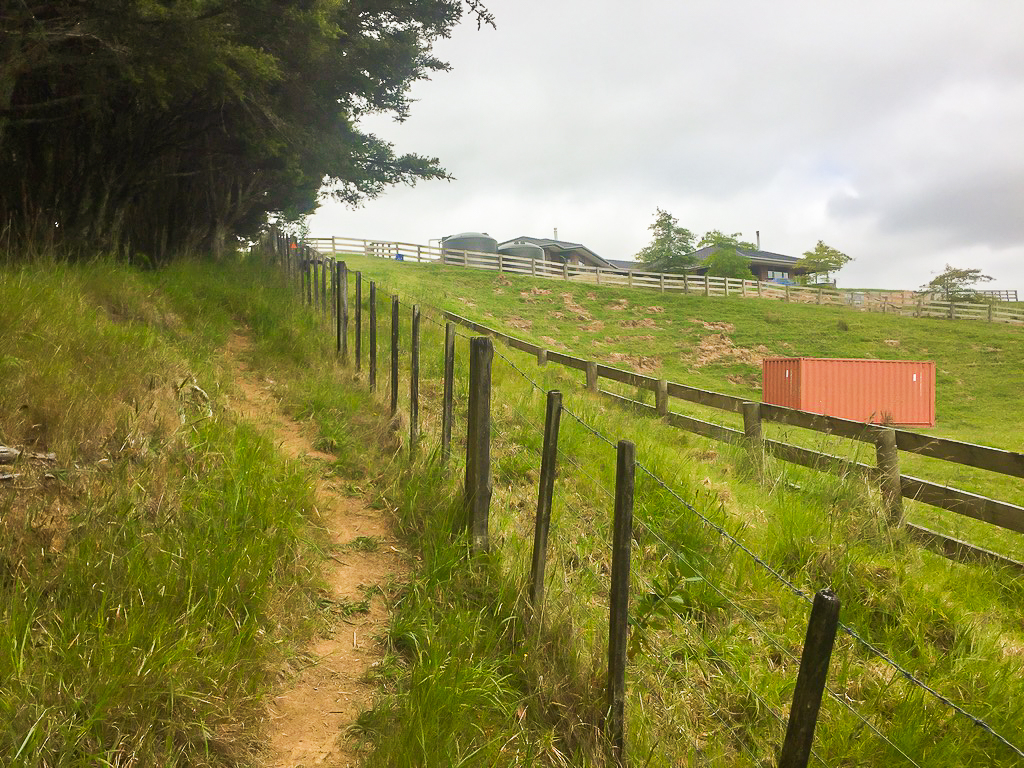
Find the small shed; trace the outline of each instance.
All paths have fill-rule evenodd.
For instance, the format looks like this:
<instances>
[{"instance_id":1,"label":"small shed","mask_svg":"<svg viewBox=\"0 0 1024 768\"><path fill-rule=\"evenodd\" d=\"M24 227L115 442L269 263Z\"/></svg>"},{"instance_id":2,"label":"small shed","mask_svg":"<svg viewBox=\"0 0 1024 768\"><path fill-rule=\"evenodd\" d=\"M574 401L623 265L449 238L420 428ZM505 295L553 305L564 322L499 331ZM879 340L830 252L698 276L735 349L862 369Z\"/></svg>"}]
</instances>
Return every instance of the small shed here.
<instances>
[{"instance_id":1,"label":"small shed","mask_svg":"<svg viewBox=\"0 0 1024 768\"><path fill-rule=\"evenodd\" d=\"M935 426L935 362L897 361L865 359L805 358L766 358L763 362L762 400L767 403L860 422L909 426Z\"/></svg>"}]
</instances>

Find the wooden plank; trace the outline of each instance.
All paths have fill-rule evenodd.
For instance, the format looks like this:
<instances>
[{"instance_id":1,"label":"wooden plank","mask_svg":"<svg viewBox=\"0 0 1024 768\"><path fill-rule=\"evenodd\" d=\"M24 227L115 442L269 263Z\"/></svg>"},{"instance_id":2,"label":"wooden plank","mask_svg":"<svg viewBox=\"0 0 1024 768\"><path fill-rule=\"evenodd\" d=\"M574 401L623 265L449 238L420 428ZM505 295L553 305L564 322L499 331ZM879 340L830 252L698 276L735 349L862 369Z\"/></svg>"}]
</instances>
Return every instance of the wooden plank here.
<instances>
[{"instance_id":1,"label":"wooden plank","mask_svg":"<svg viewBox=\"0 0 1024 768\"><path fill-rule=\"evenodd\" d=\"M609 366L599 363L597 366L597 373L599 377L644 389L652 390L656 389L658 379L630 371Z\"/></svg>"},{"instance_id":2,"label":"wooden plank","mask_svg":"<svg viewBox=\"0 0 1024 768\"><path fill-rule=\"evenodd\" d=\"M732 444L741 444L745 434L741 431L682 415L671 411L665 418L669 424L708 438ZM645 406L653 411L657 415L656 407Z\"/></svg>"},{"instance_id":3,"label":"wooden plank","mask_svg":"<svg viewBox=\"0 0 1024 768\"><path fill-rule=\"evenodd\" d=\"M957 562L972 563L980 562L985 564L1011 568L1024 574L1024 563L1012 559L991 551L918 525L907 523L905 526L911 538L927 548L941 555Z\"/></svg>"},{"instance_id":4,"label":"wooden plank","mask_svg":"<svg viewBox=\"0 0 1024 768\"><path fill-rule=\"evenodd\" d=\"M614 503L609 625L607 696L607 718L606 727L612 746L612 755L615 765L626 766L625 739L625 714L627 647L629 618L628 614L630 583L630 567L633 526L635 472L635 446L631 441L621 440L617 445L616 483Z\"/></svg>"},{"instance_id":5,"label":"wooden plank","mask_svg":"<svg viewBox=\"0 0 1024 768\"><path fill-rule=\"evenodd\" d=\"M937 484L907 475L901 475L901 483L902 495L906 498L950 511L1011 530L1024 533L1024 507L1019 506L986 497L956 488Z\"/></svg>"},{"instance_id":6,"label":"wooden plank","mask_svg":"<svg viewBox=\"0 0 1024 768\"><path fill-rule=\"evenodd\" d=\"M558 363L582 372L586 372L587 366L587 361L576 357L552 350L548 350L548 361Z\"/></svg>"},{"instance_id":7,"label":"wooden plank","mask_svg":"<svg viewBox=\"0 0 1024 768\"><path fill-rule=\"evenodd\" d=\"M670 396L724 410L739 413L742 409L743 398L736 397L683 385L669 381L668 386L668 392Z\"/></svg>"},{"instance_id":8,"label":"wooden plank","mask_svg":"<svg viewBox=\"0 0 1024 768\"><path fill-rule=\"evenodd\" d=\"M840 475L846 475L858 473L875 474L875 468L869 465L844 459L833 455L821 453L797 446L773 440L765 439L763 443L766 451L777 458L815 470Z\"/></svg>"},{"instance_id":9,"label":"wooden plank","mask_svg":"<svg viewBox=\"0 0 1024 768\"><path fill-rule=\"evenodd\" d=\"M1010 451L912 432L896 430L897 445L899 449L938 459L1013 476L1024 478L1024 454Z\"/></svg>"},{"instance_id":10,"label":"wooden plank","mask_svg":"<svg viewBox=\"0 0 1024 768\"><path fill-rule=\"evenodd\" d=\"M872 438L869 432L869 425L860 422L806 412L772 404L761 403L761 418L768 421L795 426L819 432L868 442L872 442Z\"/></svg>"},{"instance_id":11,"label":"wooden plank","mask_svg":"<svg viewBox=\"0 0 1024 768\"><path fill-rule=\"evenodd\" d=\"M508 337L507 345L519 350L536 356L540 352L541 347L535 344L513 337Z\"/></svg>"}]
</instances>

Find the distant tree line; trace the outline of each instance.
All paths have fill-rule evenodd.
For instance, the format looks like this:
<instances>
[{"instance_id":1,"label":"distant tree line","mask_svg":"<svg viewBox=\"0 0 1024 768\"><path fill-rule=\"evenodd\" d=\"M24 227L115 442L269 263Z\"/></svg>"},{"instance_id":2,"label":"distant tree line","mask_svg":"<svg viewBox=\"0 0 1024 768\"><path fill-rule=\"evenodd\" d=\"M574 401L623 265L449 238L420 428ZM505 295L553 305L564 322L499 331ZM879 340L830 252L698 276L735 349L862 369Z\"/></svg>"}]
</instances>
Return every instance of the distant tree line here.
<instances>
[{"instance_id":1,"label":"distant tree line","mask_svg":"<svg viewBox=\"0 0 1024 768\"><path fill-rule=\"evenodd\" d=\"M494 24L490 14L477 2L456 0L157 0L17 0L0 4L0 226L9 243L41 243L69 253L91 253L98 249L127 252L160 264L183 252L220 251L236 237L253 236L270 215L301 215L314 209L320 192L352 204L377 195L389 185L447 177L437 159L395 152L393 146L360 129L359 119L372 113L407 116L409 85L448 67L430 53L433 42L449 34L466 9L480 23Z\"/></svg>"}]
</instances>

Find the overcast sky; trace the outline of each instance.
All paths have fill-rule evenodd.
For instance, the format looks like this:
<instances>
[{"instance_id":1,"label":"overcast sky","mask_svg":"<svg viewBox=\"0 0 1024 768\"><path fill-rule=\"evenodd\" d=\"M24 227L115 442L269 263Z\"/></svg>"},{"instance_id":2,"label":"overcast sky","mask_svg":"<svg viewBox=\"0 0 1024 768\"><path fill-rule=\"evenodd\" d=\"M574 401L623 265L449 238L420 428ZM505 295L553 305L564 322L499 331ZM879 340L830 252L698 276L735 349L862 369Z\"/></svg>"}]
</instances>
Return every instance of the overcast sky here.
<instances>
[{"instance_id":1,"label":"overcast sky","mask_svg":"<svg viewBox=\"0 0 1024 768\"><path fill-rule=\"evenodd\" d=\"M456 180L395 188L356 210L326 202L310 221L313 236L335 235L421 243L460 231L486 231L500 241L524 235L579 241L606 258L629 259L648 241L656 207L667 209L698 236L709 229L740 233L751 242L760 229L762 249L799 256L821 239L856 259L838 275L841 287L917 288L948 264L980 268L997 279L986 287L1024 289L1024 3L1014 0L859 0L852 2L733 0L485 0L497 18L497 30L465 23L434 49L453 69L414 86L412 115L404 125L382 120L365 125L399 149L437 157Z\"/></svg>"}]
</instances>

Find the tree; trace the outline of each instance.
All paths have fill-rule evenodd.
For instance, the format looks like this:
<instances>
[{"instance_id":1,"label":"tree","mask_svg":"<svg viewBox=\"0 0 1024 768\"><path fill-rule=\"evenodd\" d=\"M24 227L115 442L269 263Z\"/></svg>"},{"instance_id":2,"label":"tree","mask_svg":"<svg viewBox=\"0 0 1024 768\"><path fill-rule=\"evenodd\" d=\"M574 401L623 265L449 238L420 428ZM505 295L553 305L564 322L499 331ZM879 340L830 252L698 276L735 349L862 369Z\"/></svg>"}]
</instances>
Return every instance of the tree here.
<instances>
[{"instance_id":1,"label":"tree","mask_svg":"<svg viewBox=\"0 0 1024 768\"><path fill-rule=\"evenodd\" d=\"M820 239L814 249L803 253L803 257L796 263L795 267L802 270L808 275L824 275L827 281L830 273L839 271L853 258L827 245Z\"/></svg>"},{"instance_id":2,"label":"tree","mask_svg":"<svg viewBox=\"0 0 1024 768\"><path fill-rule=\"evenodd\" d=\"M655 234L652 242L640 250L635 256L635 259L661 271L672 273L681 273L696 265L696 259L693 255L695 235L689 230L678 225L677 219L668 212L658 208L655 215L655 222L648 227Z\"/></svg>"},{"instance_id":3,"label":"tree","mask_svg":"<svg viewBox=\"0 0 1024 768\"><path fill-rule=\"evenodd\" d=\"M711 230L702 237L699 243L700 247L711 246L712 250L704 262L708 269L707 275L719 277L746 279L751 277L750 260L740 249L755 251L757 247L751 243L739 240L740 233L734 233L727 235L718 230Z\"/></svg>"},{"instance_id":4,"label":"tree","mask_svg":"<svg viewBox=\"0 0 1024 768\"><path fill-rule=\"evenodd\" d=\"M947 264L944 271L921 287L921 291L934 291L941 292L946 301L975 300L978 296L971 287L978 282L985 282L993 280L993 277L983 274L980 269L959 269Z\"/></svg>"},{"instance_id":5,"label":"tree","mask_svg":"<svg viewBox=\"0 0 1024 768\"><path fill-rule=\"evenodd\" d=\"M395 152L392 146L358 127L362 117L388 113L400 121L408 115L410 85L448 67L430 53L433 43L449 34L463 13L463 0L275 0L106 0L99 2L56 0L48 3L7 3L0 13L0 179L0 218L15 241L51 243L67 252L90 253L98 248L138 254L159 263L185 251L218 250L234 238L254 235L272 213L311 213L324 195L355 205L382 192L388 185L448 177L437 159ZM476 0L466 0L470 16L493 26L489 12Z\"/></svg>"}]
</instances>

